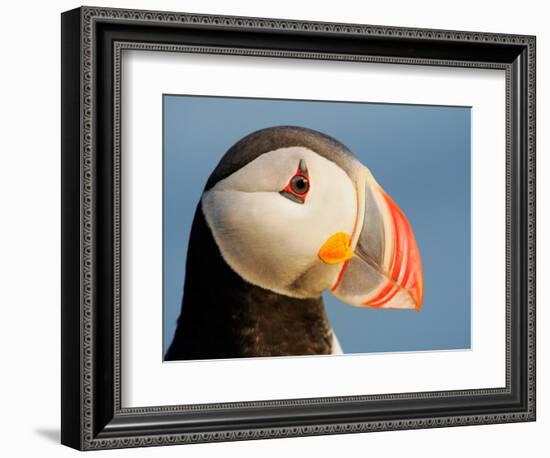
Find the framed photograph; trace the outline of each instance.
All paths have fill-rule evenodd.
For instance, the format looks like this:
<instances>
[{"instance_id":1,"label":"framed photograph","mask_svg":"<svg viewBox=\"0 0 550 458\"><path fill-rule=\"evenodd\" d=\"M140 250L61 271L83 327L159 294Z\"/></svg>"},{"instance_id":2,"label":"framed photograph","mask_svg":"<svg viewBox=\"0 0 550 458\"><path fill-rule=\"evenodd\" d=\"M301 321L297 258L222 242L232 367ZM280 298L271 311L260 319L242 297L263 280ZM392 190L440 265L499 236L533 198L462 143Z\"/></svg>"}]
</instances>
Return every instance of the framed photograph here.
<instances>
[{"instance_id":1,"label":"framed photograph","mask_svg":"<svg viewBox=\"0 0 550 458\"><path fill-rule=\"evenodd\" d=\"M515 35L82 7L62 14L62 444L82 450L498 423L535 420L535 37Z\"/></svg>"}]
</instances>

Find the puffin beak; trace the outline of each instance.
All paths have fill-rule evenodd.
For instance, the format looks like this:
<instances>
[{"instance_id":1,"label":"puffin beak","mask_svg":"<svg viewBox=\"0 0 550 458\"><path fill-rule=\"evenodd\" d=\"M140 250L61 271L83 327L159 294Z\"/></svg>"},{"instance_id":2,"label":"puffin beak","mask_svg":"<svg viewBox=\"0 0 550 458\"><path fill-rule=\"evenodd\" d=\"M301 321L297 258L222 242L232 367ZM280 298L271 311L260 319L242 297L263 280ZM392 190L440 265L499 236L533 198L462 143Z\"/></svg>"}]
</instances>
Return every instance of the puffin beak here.
<instances>
[{"instance_id":1,"label":"puffin beak","mask_svg":"<svg viewBox=\"0 0 550 458\"><path fill-rule=\"evenodd\" d=\"M327 264L341 263L342 266L336 279L331 288L331 292L341 300L351 305L390 309L420 309L423 301L423 279L420 255L410 224L401 210L378 184L366 168L366 173L362 174L358 184L358 213L354 231L351 235L340 232L331 236L319 250L319 257Z\"/></svg>"}]
</instances>

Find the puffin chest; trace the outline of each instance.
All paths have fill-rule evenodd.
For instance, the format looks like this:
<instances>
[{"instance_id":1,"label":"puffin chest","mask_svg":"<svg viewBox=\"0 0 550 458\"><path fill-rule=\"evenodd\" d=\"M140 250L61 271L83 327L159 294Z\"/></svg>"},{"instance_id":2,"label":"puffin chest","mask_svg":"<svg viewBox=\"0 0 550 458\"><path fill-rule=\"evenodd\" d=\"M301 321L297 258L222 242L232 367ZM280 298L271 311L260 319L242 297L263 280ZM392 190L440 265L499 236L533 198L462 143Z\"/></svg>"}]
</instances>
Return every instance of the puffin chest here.
<instances>
[{"instance_id":1,"label":"puffin chest","mask_svg":"<svg viewBox=\"0 0 550 458\"><path fill-rule=\"evenodd\" d=\"M274 356L309 355L330 354L332 350L332 332L321 298L313 299L295 299L265 292L260 299L255 293L246 299L245 303L241 302L232 315L235 333L241 347L242 356Z\"/></svg>"}]
</instances>

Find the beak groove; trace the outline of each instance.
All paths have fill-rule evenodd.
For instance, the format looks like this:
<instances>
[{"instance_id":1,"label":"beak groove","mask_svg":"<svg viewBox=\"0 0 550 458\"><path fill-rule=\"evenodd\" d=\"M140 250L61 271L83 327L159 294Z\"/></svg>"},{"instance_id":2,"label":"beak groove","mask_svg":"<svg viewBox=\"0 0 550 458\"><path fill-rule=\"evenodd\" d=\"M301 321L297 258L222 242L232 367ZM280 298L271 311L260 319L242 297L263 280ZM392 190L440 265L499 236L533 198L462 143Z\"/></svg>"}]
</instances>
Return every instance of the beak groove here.
<instances>
[{"instance_id":1,"label":"beak groove","mask_svg":"<svg viewBox=\"0 0 550 458\"><path fill-rule=\"evenodd\" d=\"M362 227L354 249L354 256L344 263L332 288L332 293L344 301L353 305L377 308L420 310L423 299L423 279L421 261L417 244L410 224L401 210L376 182L372 176L368 176L365 182L363 204Z\"/></svg>"},{"instance_id":2,"label":"beak groove","mask_svg":"<svg viewBox=\"0 0 550 458\"><path fill-rule=\"evenodd\" d=\"M392 222L394 242L394 248L388 282L375 296L365 301L363 305L374 307L382 307L390 302L397 296L399 292L404 290L410 297L415 305L415 309L420 309L423 299L423 284L420 255L410 224L401 210L385 192L381 190L382 195L387 203Z\"/></svg>"}]
</instances>

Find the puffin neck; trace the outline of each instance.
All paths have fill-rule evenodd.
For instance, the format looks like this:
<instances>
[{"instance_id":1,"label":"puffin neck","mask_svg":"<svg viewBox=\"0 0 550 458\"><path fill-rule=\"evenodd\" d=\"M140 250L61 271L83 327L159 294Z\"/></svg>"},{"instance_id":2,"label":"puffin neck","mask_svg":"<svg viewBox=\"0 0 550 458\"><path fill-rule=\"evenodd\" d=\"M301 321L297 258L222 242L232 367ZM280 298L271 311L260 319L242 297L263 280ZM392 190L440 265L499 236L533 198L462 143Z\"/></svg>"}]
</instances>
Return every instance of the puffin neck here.
<instances>
[{"instance_id":1,"label":"puffin neck","mask_svg":"<svg viewBox=\"0 0 550 458\"><path fill-rule=\"evenodd\" d=\"M289 297L261 288L246 281L230 268L223 258L209 228L199 203L196 210L189 241L186 266L186 274L181 314L173 341L165 356L165 360L212 359L260 356L288 356L330 354L332 349L332 334L321 297L312 299L302 299Z\"/></svg>"}]
</instances>

